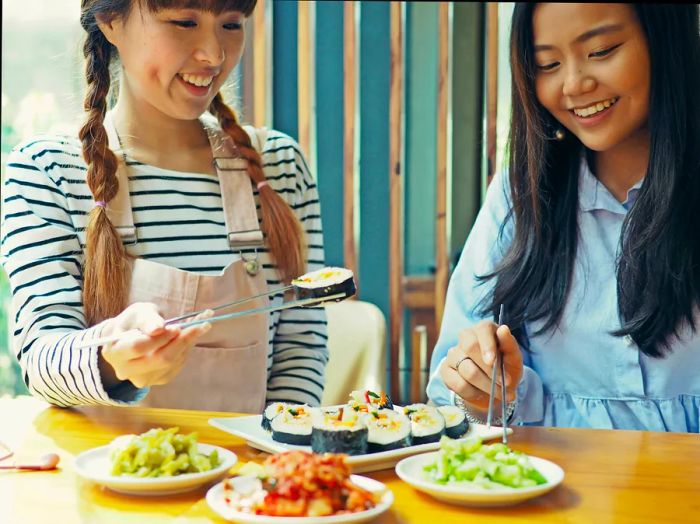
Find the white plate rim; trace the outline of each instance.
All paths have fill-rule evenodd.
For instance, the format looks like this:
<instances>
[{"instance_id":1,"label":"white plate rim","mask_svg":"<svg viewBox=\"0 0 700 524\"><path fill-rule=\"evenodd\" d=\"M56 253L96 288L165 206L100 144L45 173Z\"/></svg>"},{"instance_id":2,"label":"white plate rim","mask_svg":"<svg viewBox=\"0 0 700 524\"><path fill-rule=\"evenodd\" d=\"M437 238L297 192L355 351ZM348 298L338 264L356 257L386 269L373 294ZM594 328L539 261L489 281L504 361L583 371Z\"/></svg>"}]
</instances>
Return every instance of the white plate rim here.
<instances>
[{"instance_id":1,"label":"white plate rim","mask_svg":"<svg viewBox=\"0 0 700 524\"><path fill-rule=\"evenodd\" d=\"M227 520L231 520L245 524L288 524L292 523L307 524L335 524L348 523L372 519L387 511L392 505L394 501L394 494L384 483L368 477L352 474L349 479L359 486L372 491L383 491L382 500L373 508L360 512L337 515L313 517L292 517L257 515L238 511L225 505L218 499L223 488L223 482L219 482L208 490L205 498L210 508L218 515Z\"/></svg>"},{"instance_id":2,"label":"white plate rim","mask_svg":"<svg viewBox=\"0 0 700 524\"><path fill-rule=\"evenodd\" d=\"M75 472L81 477L99 484L124 488L135 491L140 489L134 486L141 486L143 490L154 489L160 486L167 490L183 485L202 483L226 473L231 467L235 465L238 459L235 453L223 447L198 442L198 451L209 455L214 449L218 452L222 462L219 466L211 470L197 473L186 473L175 476L165 477L152 477L142 478L125 475L121 476L106 474L97 474L85 467L83 462L109 455L109 444L87 450L76 456L74 463Z\"/></svg>"},{"instance_id":3,"label":"white plate rim","mask_svg":"<svg viewBox=\"0 0 700 524\"><path fill-rule=\"evenodd\" d=\"M415 476L406 471L415 462L422 464L438 456L441 451L436 451L404 458L396 464L395 471L398 477L403 481L421 491L428 493L433 492L462 498L467 501L472 497L477 497L481 500L488 498L497 499L516 497L523 499L533 497L551 490L563 482L565 475L564 469L552 461L531 455L527 455L533 466L539 470L549 481L545 484L521 488L516 488L505 486L488 489L467 484L437 484ZM541 471L543 465L555 472L555 478L549 478Z\"/></svg>"}]
</instances>

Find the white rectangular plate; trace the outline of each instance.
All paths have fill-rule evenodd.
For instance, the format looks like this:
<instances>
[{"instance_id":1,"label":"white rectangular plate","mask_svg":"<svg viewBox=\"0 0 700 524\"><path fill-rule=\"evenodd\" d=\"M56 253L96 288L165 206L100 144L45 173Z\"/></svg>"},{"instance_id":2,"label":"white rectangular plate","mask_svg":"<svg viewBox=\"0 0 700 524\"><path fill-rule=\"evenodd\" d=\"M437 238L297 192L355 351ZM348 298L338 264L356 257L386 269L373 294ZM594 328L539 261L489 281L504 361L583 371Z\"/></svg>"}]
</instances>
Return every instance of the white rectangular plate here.
<instances>
[{"instance_id":1,"label":"white rectangular plate","mask_svg":"<svg viewBox=\"0 0 700 524\"><path fill-rule=\"evenodd\" d=\"M311 451L310 446L300 446L281 443L273 440L270 433L261 428L261 414L252 416L215 418L209 419L209 424L219 429L244 439L252 447L270 453L276 453L296 449ZM394 450L361 455L348 456L347 463L352 466L353 473L358 473L393 468L400 459L412 455L432 451L439 449L439 442L411 446ZM460 440L476 436L484 440L488 440L501 437L503 432L501 427L492 426L489 430L485 425L470 424L469 430ZM508 434L512 433L512 429L508 428Z\"/></svg>"}]
</instances>

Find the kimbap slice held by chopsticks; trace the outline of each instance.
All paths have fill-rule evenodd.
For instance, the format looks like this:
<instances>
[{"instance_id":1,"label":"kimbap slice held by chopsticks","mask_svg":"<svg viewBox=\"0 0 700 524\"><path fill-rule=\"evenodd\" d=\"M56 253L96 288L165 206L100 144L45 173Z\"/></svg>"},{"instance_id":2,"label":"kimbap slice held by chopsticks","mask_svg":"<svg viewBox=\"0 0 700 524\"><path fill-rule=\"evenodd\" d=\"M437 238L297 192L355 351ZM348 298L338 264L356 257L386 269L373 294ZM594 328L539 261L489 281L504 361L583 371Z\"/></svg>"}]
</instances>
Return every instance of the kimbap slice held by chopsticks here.
<instances>
[{"instance_id":1,"label":"kimbap slice held by chopsticks","mask_svg":"<svg viewBox=\"0 0 700 524\"><path fill-rule=\"evenodd\" d=\"M454 439L462 437L467 431L469 427L469 423L465 416L464 412L460 407L447 405L445 406L439 406L437 409L443 416L445 420L445 431L447 436Z\"/></svg>"},{"instance_id":2,"label":"kimbap slice held by chopsticks","mask_svg":"<svg viewBox=\"0 0 700 524\"><path fill-rule=\"evenodd\" d=\"M345 407L326 409L322 408L315 411L312 418L311 449L317 453L345 453L349 455L358 455L367 453L368 439L368 429L361 414Z\"/></svg>"},{"instance_id":3,"label":"kimbap slice held by chopsticks","mask_svg":"<svg viewBox=\"0 0 700 524\"><path fill-rule=\"evenodd\" d=\"M298 299L321 298L343 293L342 297L334 299L334 301L339 301L354 295L356 292L356 288L352 271L346 268L330 267L326 267L321 269L307 273L291 281L291 283Z\"/></svg>"},{"instance_id":4,"label":"kimbap slice held by chopsticks","mask_svg":"<svg viewBox=\"0 0 700 524\"><path fill-rule=\"evenodd\" d=\"M405 406L403 409L404 414L408 416L411 422L412 445L424 444L439 441L441 436L445 433L445 420L441 413L435 407L420 403Z\"/></svg>"},{"instance_id":5,"label":"kimbap slice held by chopsticks","mask_svg":"<svg viewBox=\"0 0 700 524\"><path fill-rule=\"evenodd\" d=\"M371 411L365 418L368 429L368 452L371 453L394 450L412 445L411 444L411 424L408 418L403 414L391 409L381 409Z\"/></svg>"},{"instance_id":6,"label":"kimbap slice held by chopsticks","mask_svg":"<svg viewBox=\"0 0 700 524\"><path fill-rule=\"evenodd\" d=\"M280 413L271 420L272 439L278 442L295 445L309 445L311 441L311 437L312 421L311 416L312 408L306 405L292 405L287 407Z\"/></svg>"}]
</instances>

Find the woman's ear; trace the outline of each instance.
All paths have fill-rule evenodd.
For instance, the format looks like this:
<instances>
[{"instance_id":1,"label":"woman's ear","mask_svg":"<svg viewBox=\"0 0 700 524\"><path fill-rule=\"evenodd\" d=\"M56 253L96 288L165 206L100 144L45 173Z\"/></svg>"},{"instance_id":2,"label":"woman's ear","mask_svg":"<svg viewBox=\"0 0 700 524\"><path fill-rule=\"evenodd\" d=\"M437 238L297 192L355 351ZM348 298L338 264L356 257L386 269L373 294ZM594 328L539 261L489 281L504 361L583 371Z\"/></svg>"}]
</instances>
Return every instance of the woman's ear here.
<instances>
[{"instance_id":1,"label":"woman's ear","mask_svg":"<svg viewBox=\"0 0 700 524\"><path fill-rule=\"evenodd\" d=\"M97 25L105 37L112 45L116 46L120 43L123 31L123 22L120 17L107 17L103 15L96 15Z\"/></svg>"}]
</instances>

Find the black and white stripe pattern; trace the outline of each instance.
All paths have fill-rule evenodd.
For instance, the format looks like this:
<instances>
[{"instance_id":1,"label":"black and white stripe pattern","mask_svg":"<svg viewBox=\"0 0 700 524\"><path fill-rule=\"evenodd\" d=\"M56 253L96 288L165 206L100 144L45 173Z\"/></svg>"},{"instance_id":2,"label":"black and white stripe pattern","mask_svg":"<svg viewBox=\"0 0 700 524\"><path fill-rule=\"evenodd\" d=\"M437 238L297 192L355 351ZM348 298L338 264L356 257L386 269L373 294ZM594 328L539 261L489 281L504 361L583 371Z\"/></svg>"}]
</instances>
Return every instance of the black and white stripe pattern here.
<instances>
[{"instance_id":1,"label":"black and white stripe pattern","mask_svg":"<svg viewBox=\"0 0 700 524\"><path fill-rule=\"evenodd\" d=\"M2 210L2 263L9 277L13 296L13 346L29 390L53 404L64 406L95 403L120 404L139 398L139 393L122 388L122 393L105 392L100 380L96 349L73 350L74 341L100 336L101 325L86 328L81 295L86 218L94 203L85 181L86 169L77 137L41 136L17 146L10 154L6 168ZM228 248L218 179L209 175L181 173L129 161L129 188L138 243L126 247L130 254L184 270L215 275L240 256ZM328 357L325 313L322 308L294 308L270 314L267 401L284 401L319 405L324 383L324 370ZM324 266L323 238L317 188L297 143L285 134L269 130L263 150L264 170L269 183L294 209L307 235L309 272ZM258 250L269 288L274 289L282 282L266 249ZM271 304L282 303L282 294L271 297Z\"/></svg>"}]
</instances>

